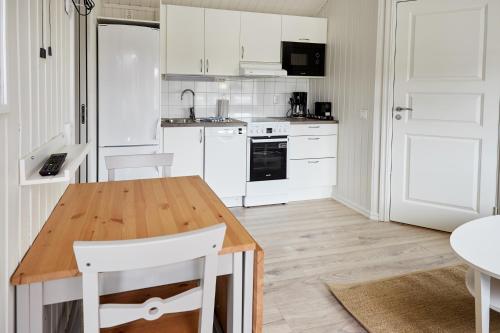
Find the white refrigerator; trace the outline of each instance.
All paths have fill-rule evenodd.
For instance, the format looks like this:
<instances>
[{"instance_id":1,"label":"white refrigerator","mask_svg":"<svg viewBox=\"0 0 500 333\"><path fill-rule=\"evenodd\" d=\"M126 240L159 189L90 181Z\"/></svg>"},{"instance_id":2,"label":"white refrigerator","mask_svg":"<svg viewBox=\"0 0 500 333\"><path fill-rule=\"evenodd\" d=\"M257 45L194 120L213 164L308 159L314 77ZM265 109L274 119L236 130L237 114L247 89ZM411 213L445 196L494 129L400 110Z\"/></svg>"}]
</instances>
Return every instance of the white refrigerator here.
<instances>
[{"instance_id":1,"label":"white refrigerator","mask_svg":"<svg viewBox=\"0 0 500 333\"><path fill-rule=\"evenodd\" d=\"M154 28L128 25L109 25L103 24L98 26L98 163L97 168L99 181L107 181L107 173L104 157L111 155L122 155L156 153L160 152L160 121L161 117L160 104L159 30ZM115 176L117 180L126 179L153 178L158 176L158 170L154 168L117 170Z\"/></svg>"}]
</instances>

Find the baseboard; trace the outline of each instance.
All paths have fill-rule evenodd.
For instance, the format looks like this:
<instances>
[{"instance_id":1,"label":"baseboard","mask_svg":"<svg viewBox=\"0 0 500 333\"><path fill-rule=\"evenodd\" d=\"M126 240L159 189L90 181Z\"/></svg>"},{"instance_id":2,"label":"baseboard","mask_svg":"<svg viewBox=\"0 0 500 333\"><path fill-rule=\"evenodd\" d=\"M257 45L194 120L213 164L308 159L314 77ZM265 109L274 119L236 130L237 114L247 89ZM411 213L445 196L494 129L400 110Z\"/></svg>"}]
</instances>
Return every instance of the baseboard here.
<instances>
[{"instance_id":1,"label":"baseboard","mask_svg":"<svg viewBox=\"0 0 500 333\"><path fill-rule=\"evenodd\" d=\"M350 208L366 217L370 219L372 219L372 215L370 214L370 210L364 207L360 206L360 205L349 200L335 193L332 193L332 198L337 201Z\"/></svg>"},{"instance_id":2,"label":"baseboard","mask_svg":"<svg viewBox=\"0 0 500 333\"><path fill-rule=\"evenodd\" d=\"M321 199L329 198L332 196L333 186L324 186L322 187L303 188L297 189L290 189L289 196L288 194L289 201L303 201Z\"/></svg>"}]
</instances>

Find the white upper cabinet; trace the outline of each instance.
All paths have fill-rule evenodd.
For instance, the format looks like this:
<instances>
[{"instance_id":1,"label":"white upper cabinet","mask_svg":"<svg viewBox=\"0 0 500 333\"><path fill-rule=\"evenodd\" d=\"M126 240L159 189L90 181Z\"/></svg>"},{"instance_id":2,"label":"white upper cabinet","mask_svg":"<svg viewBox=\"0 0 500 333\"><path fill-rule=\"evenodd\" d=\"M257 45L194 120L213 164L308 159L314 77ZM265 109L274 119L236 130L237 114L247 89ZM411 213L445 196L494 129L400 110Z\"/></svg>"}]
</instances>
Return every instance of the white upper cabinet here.
<instances>
[{"instance_id":1,"label":"white upper cabinet","mask_svg":"<svg viewBox=\"0 0 500 333\"><path fill-rule=\"evenodd\" d=\"M277 63L281 62L281 15L259 13L241 12L240 54L241 61L260 62L272 62Z\"/></svg>"},{"instance_id":2,"label":"white upper cabinet","mask_svg":"<svg viewBox=\"0 0 500 333\"><path fill-rule=\"evenodd\" d=\"M282 18L282 40L284 41L310 43L327 43L327 19L325 18L304 17L296 16L284 16Z\"/></svg>"},{"instance_id":3,"label":"white upper cabinet","mask_svg":"<svg viewBox=\"0 0 500 333\"><path fill-rule=\"evenodd\" d=\"M204 46L204 8L167 5L166 22L166 74L173 74L198 75L204 74L205 69Z\"/></svg>"},{"instance_id":4,"label":"white upper cabinet","mask_svg":"<svg viewBox=\"0 0 500 333\"><path fill-rule=\"evenodd\" d=\"M210 75L232 76L239 75L239 47L240 25L240 12L236 11L209 9L205 9L205 74Z\"/></svg>"}]
</instances>

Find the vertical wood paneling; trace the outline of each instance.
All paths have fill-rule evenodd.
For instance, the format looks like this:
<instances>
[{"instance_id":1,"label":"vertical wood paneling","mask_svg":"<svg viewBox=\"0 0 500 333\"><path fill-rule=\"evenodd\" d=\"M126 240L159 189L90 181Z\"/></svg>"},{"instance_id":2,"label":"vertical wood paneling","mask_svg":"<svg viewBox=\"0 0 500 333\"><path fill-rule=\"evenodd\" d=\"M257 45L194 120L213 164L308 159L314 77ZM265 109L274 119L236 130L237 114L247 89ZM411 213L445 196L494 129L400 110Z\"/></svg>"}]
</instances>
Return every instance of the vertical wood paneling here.
<instances>
[{"instance_id":1,"label":"vertical wood paneling","mask_svg":"<svg viewBox=\"0 0 500 333\"><path fill-rule=\"evenodd\" d=\"M375 67L378 2L373 0L328 0L319 16L328 17L327 75L325 79L311 80L310 85L311 96L313 100L323 100L332 101L335 115L339 118L338 159L338 182L333 196L368 216L370 209L371 165L372 134L374 99ZM368 119L361 119L361 110L368 110Z\"/></svg>"},{"instance_id":2,"label":"vertical wood paneling","mask_svg":"<svg viewBox=\"0 0 500 333\"><path fill-rule=\"evenodd\" d=\"M72 95L70 82L73 69L70 54L72 20L64 11L63 1L48 0L42 2L38 0L6 1L7 49L7 89L8 103L6 107L8 112L0 115L0 310L0 332L14 332L14 289L10 286L9 278L44 223L48 215L67 185L56 184L26 187L19 187L18 159L38 147L52 137L62 131L64 123L72 120L73 105L69 102ZM52 41L53 56L43 60L38 56L41 43L41 15L44 10L44 32L45 46L49 46L49 13L48 6L51 1ZM56 320L61 309L58 307L56 313L51 315Z\"/></svg>"}]
</instances>

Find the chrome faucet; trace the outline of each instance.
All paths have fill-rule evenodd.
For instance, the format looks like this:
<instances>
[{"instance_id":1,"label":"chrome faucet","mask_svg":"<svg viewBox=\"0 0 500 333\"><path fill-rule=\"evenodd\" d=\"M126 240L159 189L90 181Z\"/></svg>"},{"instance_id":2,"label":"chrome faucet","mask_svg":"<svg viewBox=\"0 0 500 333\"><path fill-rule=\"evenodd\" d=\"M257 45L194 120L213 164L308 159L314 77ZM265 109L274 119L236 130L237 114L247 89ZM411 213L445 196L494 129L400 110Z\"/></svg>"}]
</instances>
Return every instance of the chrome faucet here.
<instances>
[{"instance_id":1,"label":"chrome faucet","mask_svg":"<svg viewBox=\"0 0 500 333\"><path fill-rule=\"evenodd\" d=\"M193 93L192 94L192 106L190 109L189 107L190 119L194 121L196 119L195 112L195 92L192 90L190 89L186 89L182 91L181 96L181 100L183 100L183 95L187 92Z\"/></svg>"}]
</instances>

